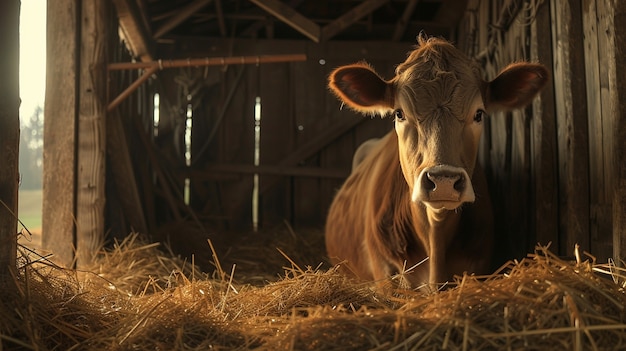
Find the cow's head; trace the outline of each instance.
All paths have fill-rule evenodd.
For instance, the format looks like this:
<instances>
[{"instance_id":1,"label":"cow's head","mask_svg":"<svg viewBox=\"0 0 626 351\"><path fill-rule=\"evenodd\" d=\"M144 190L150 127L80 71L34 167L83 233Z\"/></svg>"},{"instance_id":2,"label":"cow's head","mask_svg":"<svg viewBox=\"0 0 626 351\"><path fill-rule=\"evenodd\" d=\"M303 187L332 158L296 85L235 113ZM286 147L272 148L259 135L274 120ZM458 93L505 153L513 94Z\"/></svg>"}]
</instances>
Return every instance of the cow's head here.
<instances>
[{"instance_id":1,"label":"cow's head","mask_svg":"<svg viewBox=\"0 0 626 351\"><path fill-rule=\"evenodd\" d=\"M474 202L475 196L470 176L474 170L483 123L486 113L501 110L511 110L528 105L548 80L548 71L543 65L530 63L515 63L504 69L494 80L487 82L482 79L478 65L446 41L434 38L427 39L419 37L417 48L409 54L408 59L396 68L396 76L390 80L384 80L367 64L361 63L340 67L333 71L329 78L329 86L342 101L355 110L365 114L393 115L398 139L400 164L406 180L411 190L411 197L414 202L421 202L433 211L455 210L465 202Z\"/></svg>"}]
</instances>

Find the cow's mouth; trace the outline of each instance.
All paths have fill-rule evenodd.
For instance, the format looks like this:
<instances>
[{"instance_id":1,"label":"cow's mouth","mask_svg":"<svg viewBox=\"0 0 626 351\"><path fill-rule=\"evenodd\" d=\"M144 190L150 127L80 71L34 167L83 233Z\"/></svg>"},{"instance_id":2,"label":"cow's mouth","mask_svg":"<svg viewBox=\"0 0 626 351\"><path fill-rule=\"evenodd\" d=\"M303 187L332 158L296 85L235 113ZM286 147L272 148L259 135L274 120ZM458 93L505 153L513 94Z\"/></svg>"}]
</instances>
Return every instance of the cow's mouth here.
<instances>
[{"instance_id":1,"label":"cow's mouth","mask_svg":"<svg viewBox=\"0 0 626 351\"><path fill-rule=\"evenodd\" d=\"M464 202L460 201L456 200L458 201L423 201L424 205L428 208L437 212L440 212L448 210L455 210L462 206Z\"/></svg>"}]
</instances>

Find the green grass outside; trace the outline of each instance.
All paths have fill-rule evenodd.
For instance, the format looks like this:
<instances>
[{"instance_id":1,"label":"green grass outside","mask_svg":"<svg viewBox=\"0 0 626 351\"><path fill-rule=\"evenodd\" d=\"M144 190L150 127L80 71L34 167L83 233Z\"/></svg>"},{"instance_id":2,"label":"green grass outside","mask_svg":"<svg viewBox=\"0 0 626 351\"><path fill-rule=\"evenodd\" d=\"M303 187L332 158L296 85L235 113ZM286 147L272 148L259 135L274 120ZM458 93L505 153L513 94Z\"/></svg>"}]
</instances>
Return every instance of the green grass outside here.
<instances>
[{"instance_id":1,"label":"green grass outside","mask_svg":"<svg viewBox=\"0 0 626 351\"><path fill-rule=\"evenodd\" d=\"M42 217L42 189L38 190L19 190L18 199L18 217L24 224L27 228L32 229L41 227Z\"/></svg>"}]
</instances>

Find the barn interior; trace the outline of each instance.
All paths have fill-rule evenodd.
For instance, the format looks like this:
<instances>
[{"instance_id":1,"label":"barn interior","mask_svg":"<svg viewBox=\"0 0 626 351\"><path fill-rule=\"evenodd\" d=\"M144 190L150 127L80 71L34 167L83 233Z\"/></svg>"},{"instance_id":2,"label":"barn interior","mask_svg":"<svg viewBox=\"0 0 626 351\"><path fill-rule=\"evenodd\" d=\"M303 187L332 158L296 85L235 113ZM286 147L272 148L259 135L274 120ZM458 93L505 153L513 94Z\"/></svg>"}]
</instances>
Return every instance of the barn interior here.
<instances>
[{"instance_id":1,"label":"barn interior","mask_svg":"<svg viewBox=\"0 0 626 351\"><path fill-rule=\"evenodd\" d=\"M349 174L353 152L363 141L386 134L392 127L391 119L363 117L345 108L327 91L326 78L334 66L366 60L388 79L413 46L419 33L446 38L482 64L487 80L512 61L527 60L541 62L552 68L553 82L533 105L521 111L489 117L478 158L486 170L496 213L497 246L494 268L510 259L524 257L537 243L550 245L560 256L571 256L576 244L602 261L622 258L622 195L618 176L623 147L614 132L619 124L618 74L620 41L613 3L599 0L583 4L566 1L504 1L401 0L335 1L115 0L111 4L51 3L48 7L48 63L44 163L43 246L65 265L88 263L100 247L137 231L185 256L210 257L207 239L226 249L254 239L267 246L285 239L283 233L315 242L317 260L324 261L323 228L328 208L336 191Z\"/></svg>"},{"instance_id":2,"label":"barn interior","mask_svg":"<svg viewBox=\"0 0 626 351\"><path fill-rule=\"evenodd\" d=\"M459 349L618 349L626 344L625 281L626 233L626 105L621 102L625 94L626 2L615 0L246 0L56 0L48 2L44 169L43 234L37 250L15 243L18 215L0 215L0 293L0 348L39 349ZM343 107L326 89L327 74L336 66L366 60L388 79L415 43L419 33L446 38L480 63L488 80L512 61L538 61L550 68L552 81L531 106L519 111L488 116L478 158L487 174L496 220L495 273L488 277L462 276L438 294L392 290L389 294L349 281L324 261L323 226L332 197L350 172L353 153L362 142L392 130L391 119L363 117ZM0 86L0 145L8 162L0 170L0 200L10 214L15 214L18 182L16 157L19 134L17 63L19 0L0 3L0 50L0 74L8 82Z\"/></svg>"}]
</instances>

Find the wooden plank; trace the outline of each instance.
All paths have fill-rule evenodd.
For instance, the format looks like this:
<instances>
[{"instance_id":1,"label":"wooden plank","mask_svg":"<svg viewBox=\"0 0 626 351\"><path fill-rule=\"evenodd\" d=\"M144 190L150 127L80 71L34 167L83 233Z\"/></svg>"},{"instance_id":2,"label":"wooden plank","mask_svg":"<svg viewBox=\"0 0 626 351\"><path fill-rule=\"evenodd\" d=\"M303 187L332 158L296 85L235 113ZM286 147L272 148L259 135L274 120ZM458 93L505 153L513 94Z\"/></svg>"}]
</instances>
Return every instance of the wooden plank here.
<instances>
[{"instance_id":1,"label":"wooden plank","mask_svg":"<svg viewBox=\"0 0 626 351\"><path fill-rule=\"evenodd\" d=\"M602 142L603 156L603 177L602 181L603 187L603 203L596 219L599 228L597 240L593 240L592 252L598 255L599 260L605 261L613 256L612 207L612 199L615 194L615 185L620 178L615 178L615 153L619 151L620 141L615 140L613 131L619 115L616 111L624 96L617 95L616 78L621 76L615 75L617 57L623 54L616 49L615 33L619 29L615 28L613 1L597 1L598 45L600 64L600 75L601 107L602 113L601 117L603 134Z\"/></svg>"},{"instance_id":2,"label":"wooden plank","mask_svg":"<svg viewBox=\"0 0 626 351\"><path fill-rule=\"evenodd\" d=\"M285 165L279 162L293 151L295 145L295 139L294 132L296 128L293 123L292 89L290 76L291 74L288 63L259 66L259 95L261 99L261 114L260 165ZM291 178L266 175L261 175L260 182L261 213L261 221L264 226L281 224L284 219L291 220L293 214L291 205L292 193ZM271 187L267 187L268 182L274 185Z\"/></svg>"},{"instance_id":3,"label":"wooden plank","mask_svg":"<svg viewBox=\"0 0 626 351\"><path fill-rule=\"evenodd\" d=\"M558 194L557 143L556 117L554 95L554 89L547 87L533 103L532 107L531 134L531 185L533 200L532 206L533 214L531 221L534 234L534 244L539 243L543 245L553 243L554 247L558 246L559 240L558 230L559 226L558 216L559 212ZM540 6L531 27L531 41L530 56L531 60L543 63L551 69L553 60L551 36L542 34L551 31L550 6Z\"/></svg>"},{"instance_id":4,"label":"wooden plank","mask_svg":"<svg viewBox=\"0 0 626 351\"><path fill-rule=\"evenodd\" d=\"M76 160L75 154L76 130L77 83L78 49L76 39L78 31L78 11L75 0L60 0L48 4L47 19L46 103L44 109L46 120L44 124L44 138L45 142L44 155L42 220L42 245L44 249L52 251L56 262L69 267L74 259L75 218Z\"/></svg>"},{"instance_id":5,"label":"wooden plank","mask_svg":"<svg viewBox=\"0 0 626 351\"><path fill-rule=\"evenodd\" d=\"M13 282L16 264L17 221L19 172L18 174L19 124L19 27L20 1L10 0L0 3L0 74L3 78L3 83L0 87L0 153L3 159L0 169L0 218L0 285L7 287L9 281Z\"/></svg>"},{"instance_id":6,"label":"wooden plank","mask_svg":"<svg viewBox=\"0 0 626 351\"><path fill-rule=\"evenodd\" d=\"M349 174L349 167L343 168L331 169L309 166L294 166L272 165L263 165L255 166L251 164L207 164L202 167L202 170L195 170L189 169L182 171L182 174L187 177L201 179L212 179L219 177L218 173L251 174L269 175L290 176L309 178L346 178Z\"/></svg>"},{"instance_id":7,"label":"wooden plank","mask_svg":"<svg viewBox=\"0 0 626 351\"><path fill-rule=\"evenodd\" d=\"M106 54L109 37L108 30L110 9L108 0L95 0L84 3L81 7L81 48L79 82L78 131L76 202L76 267L81 268L89 267L97 253L104 243L105 165L106 143L106 96L107 76L106 67L107 59Z\"/></svg>"},{"instance_id":8,"label":"wooden plank","mask_svg":"<svg viewBox=\"0 0 626 351\"><path fill-rule=\"evenodd\" d=\"M195 0L182 8L176 11L176 14L170 18L157 29L154 34L153 38L157 39L162 37L170 31L186 20L201 9L209 4L213 0Z\"/></svg>"},{"instance_id":9,"label":"wooden plank","mask_svg":"<svg viewBox=\"0 0 626 351\"><path fill-rule=\"evenodd\" d=\"M109 157L110 173L112 176L115 187L118 191L117 197L125 216L128 220L130 227L141 233L147 233L148 229L136 180L135 173L130 155L130 149L128 144L125 130L118 110L113 110L106 119L106 139L107 143L106 148Z\"/></svg>"},{"instance_id":10,"label":"wooden plank","mask_svg":"<svg viewBox=\"0 0 626 351\"><path fill-rule=\"evenodd\" d=\"M120 29L134 56L139 58L142 61L152 61L154 56L154 44L151 38L150 29L143 17L142 11L139 9L135 0L113 0L118 16Z\"/></svg>"},{"instance_id":11,"label":"wooden plank","mask_svg":"<svg viewBox=\"0 0 626 351\"><path fill-rule=\"evenodd\" d=\"M365 16L371 13L389 1L390 0L367 0L354 7L349 11L330 23L323 27L321 32L321 36L323 40L327 41Z\"/></svg>"},{"instance_id":12,"label":"wooden plank","mask_svg":"<svg viewBox=\"0 0 626 351\"><path fill-rule=\"evenodd\" d=\"M420 0L409 0L402 15L400 19L396 25L392 39L394 41L398 41L401 39L405 32L410 19L414 12L416 7Z\"/></svg>"},{"instance_id":13,"label":"wooden plank","mask_svg":"<svg viewBox=\"0 0 626 351\"><path fill-rule=\"evenodd\" d=\"M281 20L316 43L320 42L321 31L318 25L296 11L291 7L277 0L249 0L253 3L267 12Z\"/></svg>"},{"instance_id":14,"label":"wooden plank","mask_svg":"<svg viewBox=\"0 0 626 351\"><path fill-rule=\"evenodd\" d=\"M571 72L585 72L583 42L579 39L582 35L582 11L580 2L576 0L561 1L551 0L552 38L554 57L554 74L557 121L559 162L560 228L561 238L559 254L572 254L575 245L579 244L582 250L590 250L589 225L589 160L586 94L584 76Z\"/></svg>"},{"instance_id":15,"label":"wooden plank","mask_svg":"<svg viewBox=\"0 0 626 351\"><path fill-rule=\"evenodd\" d=\"M358 118L342 118L345 120L335 125L327 131L323 133L294 150L287 156L280 160L277 164L283 166L294 165L318 152L339 137L352 129L367 119L359 116ZM263 183L261 187L261 194L275 185L276 180Z\"/></svg>"},{"instance_id":16,"label":"wooden plank","mask_svg":"<svg viewBox=\"0 0 626 351\"><path fill-rule=\"evenodd\" d=\"M615 55L626 51L626 1L615 1L612 8L607 6L607 16L612 16L613 29L606 35L612 35L614 40L614 51L608 52L611 58L610 63L609 77L612 78L610 86L613 118L612 141L614 170L612 174L615 181L614 185L612 229L613 239L613 256L617 264L623 266L626 259L626 104L620 103L626 96L626 80L622 78L626 76L626 55Z\"/></svg>"},{"instance_id":17,"label":"wooden plank","mask_svg":"<svg viewBox=\"0 0 626 351\"><path fill-rule=\"evenodd\" d=\"M590 162L590 202L591 213L590 217L591 252L600 260L604 261L613 255L613 239L611 227L613 189L612 144L612 115L609 99L609 62L615 58L610 54L614 44L608 44L605 38L613 32L612 16L605 13L604 1L586 0L582 3L583 17L585 58L585 73L587 88Z\"/></svg>"}]
</instances>

